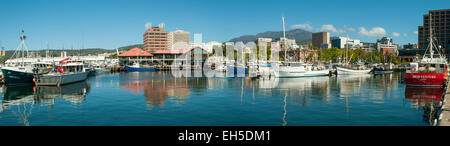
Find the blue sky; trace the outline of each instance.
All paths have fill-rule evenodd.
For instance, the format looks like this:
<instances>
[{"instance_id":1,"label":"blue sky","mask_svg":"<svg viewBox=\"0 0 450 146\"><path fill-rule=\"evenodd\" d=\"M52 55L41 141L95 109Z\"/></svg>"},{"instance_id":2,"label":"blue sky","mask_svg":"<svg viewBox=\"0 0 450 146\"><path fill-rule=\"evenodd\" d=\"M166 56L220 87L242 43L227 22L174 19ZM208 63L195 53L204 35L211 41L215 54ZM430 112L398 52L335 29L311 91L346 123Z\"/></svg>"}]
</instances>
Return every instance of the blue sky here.
<instances>
[{"instance_id":1,"label":"blue sky","mask_svg":"<svg viewBox=\"0 0 450 146\"><path fill-rule=\"evenodd\" d=\"M46 48L46 41L53 48L79 48L84 44L85 48L102 48L111 49L123 46L142 43L142 35L145 30L145 24L150 22L155 26L164 22L166 30L171 31L181 29L191 32L191 42L195 33L201 33L203 37L203 42L214 41L224 42L238 36L268 31L282 31L281 16L285 16L288 29L301 28L315 32L323 30L331 32L331 36L342 35L368 42L374 42L383 35L393 38L395 44L417 43L417 35L413 33L417 30L417 26L422 25L422 15L427 14L428 10L443 9L450 9L450 0L422 1L407 0L402 1L376 0L371 1L341 0L254 0L174 0L170 1L134 0L0 0L0 41L7 50L14 50L20 44L19 35L23 28L27 36L27 45L30 50Z\"/></svg>"}]
</instances>

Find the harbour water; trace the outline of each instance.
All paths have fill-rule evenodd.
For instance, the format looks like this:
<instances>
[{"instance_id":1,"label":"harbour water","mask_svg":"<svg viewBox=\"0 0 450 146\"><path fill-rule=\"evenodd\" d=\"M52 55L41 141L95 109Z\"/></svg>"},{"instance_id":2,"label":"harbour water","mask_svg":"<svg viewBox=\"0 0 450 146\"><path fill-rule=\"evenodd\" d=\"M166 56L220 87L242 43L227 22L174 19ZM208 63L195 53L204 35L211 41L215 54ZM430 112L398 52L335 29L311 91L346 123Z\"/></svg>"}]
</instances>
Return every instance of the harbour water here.
<instances>
[{"instance_id":1,"label":"harbour water","mask_svg":"<svg viewBox=\"0 0 450 146\"><path fill-rule=\"evenodd\" d=\"M86 81L59 87L9 86L3 86L1 92L0 125L29 125L33 126L46 125L140 125L189 126L193 125L204 126L291 126L314 125L321 126L338 125L417 125L422 126L433 125L438 113L438 107L444 89L436 88L407 88L402 81L404 75L399 72L391 74L379 75L357 75L324 77L298 78L252 79L244 77L224 78L174 78L170 72L124 72L96 76L90 78Z\"/></svg>"}]
</instances>

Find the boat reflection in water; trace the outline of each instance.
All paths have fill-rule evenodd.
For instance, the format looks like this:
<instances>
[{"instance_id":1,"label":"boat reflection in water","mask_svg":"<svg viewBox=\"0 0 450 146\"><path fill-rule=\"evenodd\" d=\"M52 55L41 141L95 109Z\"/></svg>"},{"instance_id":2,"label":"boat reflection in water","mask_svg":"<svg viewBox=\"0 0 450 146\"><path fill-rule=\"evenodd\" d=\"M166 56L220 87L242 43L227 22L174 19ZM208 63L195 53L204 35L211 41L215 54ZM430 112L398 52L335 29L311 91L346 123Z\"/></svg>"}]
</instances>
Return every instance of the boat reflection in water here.
<instances>
[{"instance_id":1,"label":"boat reflection in water","mask_svg":"<svg viewBox=\"0 0 450 146\"><path fill-rule=\"evenodd\" d=\"M165 75L171 72L135 72L133 73L129 73L121 77L119 84L120 88L128 90L136 94L139 94L143 92L145 98L147 102L147 106L150 108L155 107L164 107L168 99L175 102L175 104L183 104L185 99L190 96L190 92L189 82L193 82L187 78L176 78L171 76Z\"/></svg>"},{"instance_id":2,"label":"boat reflection in water","mask_svg":"<svg viewBox=\"0 0 450 146\"><path fill-rule=\"evenodd\" d=\"M35 87L34 85L12 86L2 86L2 94L3 98L1 102L1 107L2 111L6 111L11 110L20 121L20 123L26 126L30 125L29 117L31 116L33 107L34 105L47 106L50 108L55 104L55 99L61 98L72 103L78 103L84 101L85 97L88 93L90 88L87 82L83 81L77 83L64 85L59 87L55 86L39 86Z\"/></svg>"},{"instance_id":3,"label":"boat reflection in water","mask_svg":"<svg viewBox=\"0 0 450 146\"><path fill-rule=\"evenodd\" d=\"M54 99L58 98L62 98L74 104L80 103L84 101L86 96L90 89L90 88L89 84L85 81L81 82L79 82L62 86L58 87L54 86L39 86L35 87L35 91L34 95L36 100L35 101L39 103L48 103L49 100L51 102L49 103L54 103Z\"/></svg>"},{"instance_id":4,"label":"boat reflection in water","mask_svg":"<svg viewBox=\"0 0 450 146\"><path fill-rule=\"evenodd\" d=\"M438 115L438 111L441 105L441 102L444 91L444 88L436 87L438 88L427 88L421 87L423 88L415 87L406 87L405 92L405 98L410 99L411 103L414 108L423 110L423 120L428 123L428 124L433 125L437 124Z\"/></svg>"}]
</instances>

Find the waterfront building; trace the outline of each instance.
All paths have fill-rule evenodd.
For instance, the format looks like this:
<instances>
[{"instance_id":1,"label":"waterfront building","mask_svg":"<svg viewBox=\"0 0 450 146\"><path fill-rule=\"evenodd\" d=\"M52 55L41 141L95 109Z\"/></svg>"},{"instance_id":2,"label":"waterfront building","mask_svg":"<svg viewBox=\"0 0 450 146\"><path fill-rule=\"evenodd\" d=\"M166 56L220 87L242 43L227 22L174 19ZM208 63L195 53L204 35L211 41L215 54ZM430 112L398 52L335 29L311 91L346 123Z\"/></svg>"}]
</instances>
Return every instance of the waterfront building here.
<instances>
[{"instance_id":1,"label":"waterfront building","mask_svg":"<svg viewBox=\"0 0 450 146\"><path fill-rule=\"evenodd\" d=\"M167 40L168 45L168 49L171 50L175 50L180 49L175 46L176 43L182 43L189 44L189 40L190 33L182 30L177 30L173 32L170 32L168 35L168 42Z\"/></svg>"},{"instance_id":2,"label":"waterfront building","mask_svg":"<svg viewBox=\"0 0 450 146\"><path fill-rule=\"evenodd\" d=\"M192 43L190 44L190 48L195 48L197 47L202 48L208 52L208 53L212 53L213 47L216 46L222 46L222 43L220 43L216 41L210 41L212 42L204 43Z\"/></svg>"},{"instance_id":3,"label":"waterfront building","mask_svg":"<svg viewBox=\"0 0 450 146\"><path fill-rule=\"evenodd\" d=\"M450 47L450 9L444 9L440 10L430 10L428 14L423 15L423 24L422 26L418 26L418 43L419 43L418 47L421 49L427 49L427 48L429 44L430 20L429 16L432 15L431 24L433 31L433 35L435 38L434 42L439 46L449 49Z\"/></svg>"},{"instance_id":4,"label":"waterfront building","mask_svg":"<svg viewBox=\"0 0 450 146\"><path fill-rule=\"evenodd\" d=\"M423 53L424 55L425 49L405 49L397 51L399 52L398 57L400 62L412 62L416 60L417 59L422 59L422 57Z\"/></svg>"},{"instance_id":5,"label":"waterfront building","mask_svg":"<svg viewBox=\"0 0 450 146\"><path fill-rule=\"evenodd\" d=\"M393 45L393 41L392 38L384 37L380 38L382 39L377 39L377 44L376 42L377 48L377 50L382 52L384 54L391 54L398 55L398 45L394 44Z\"/></svg>"},{"instance_id":6,"label":"waterfront building","mask_svg":"<svg viewBox=\"0 0 450 146\"><path fill-rule=\"evenodd\" d=\"M161 27L151 27L144 33L143 37L143 50L151 52L157 50L167 50L168 48L168 32L166 31Z\"/></svg>"},{"instance_id":7,"label":"waterfront building","mask_svg":"<svg viewBox=\"0 0 450 146\"><path fill-rule=\"evenodd\" d=\"M134 62L138 62L141 64L153 64L153 54L149 53L146 51L139 48L134 48L130 50L119 55L118 54L119 60L119 64L122 66L128 65L132 65Z\"/></svg>"},{"instance_id":8,"label":"waterfront building","mask_svg":"<svg viewBox=\"0 0 450 146\"><path fill-rule=\"evenodd\" d=\"M362 42L363 45L361 49L363 49L365 51L370 52L374 50L376 50L377 45L375 44L377 43L374 43Z\"/></svg>"},{"instance_id":9,"label":"waterfront building","mask_svg":"<svg viewBox=\"0 0 450 146\"><path fill-rule=\"evenodd\" d=\"M294 39L290 39L281 37L279 41L279 43L281 46L281 48L285 48L284 45L284 41L286 41L287 48L292 49L296 49L300 47L296 44L296 40Z\"/></svg>"},{"instance_id":10,"label":"waterfront building","mask_svg":"<svg viewBox=\"0 0 450 146\"><path fill-rule=\"evenodd\" d=\"M134 48L130 50L119 55L119 65L121 66L130 65L134 63L134 62L138 62L141 64L151 65L155 65L159 68L164 68L168 69L173 62L173 61L178 60L185 60L185 58L180 56L189 52L191 53L190 57L193 64L194 56L194 51L200 52L201 53L202 61L203 63L205 61L208 55L207 51L202 48L199 47L193 48L182 50L156 50L151 53L139 48Z\"/></svg>"},{"instance_id":11,"label":"waterfront building","mask_svg":"<svg viewBox=\"0 0 450 146\"><path fill-rule=\"evenodd\" d=\"M331 47L330 38L330 33L328 32L316 32L318 33L313 33L312 36L312 45L316 47L323 48L329 48Z\"/></svg>"},{"instance_id":12,"label":"waterfront building","mask_svg":"<svg viewBox=\"0 0 450 146\"><path fill-rule=\"evenodd\" d=\"M417 44L413 44L409 43L404 45L403 44L403 49L418 49L418 45Z\"/></svg>"},{"instance_id":13,"label":"waterfront building","mask_svg":"<svg viewBox=\"0 0 450 146\"><path fill-rule=\"evenodd\" d=\"M363 43L360 42L360 40L352 39L345 37L332 37L331 39L331 43L332 47L335 47L341 49L345 49L347 47L350 49L359 49L363 47ZM347 44L348 46L346 46Z\"/></svg>"}]
</instances>

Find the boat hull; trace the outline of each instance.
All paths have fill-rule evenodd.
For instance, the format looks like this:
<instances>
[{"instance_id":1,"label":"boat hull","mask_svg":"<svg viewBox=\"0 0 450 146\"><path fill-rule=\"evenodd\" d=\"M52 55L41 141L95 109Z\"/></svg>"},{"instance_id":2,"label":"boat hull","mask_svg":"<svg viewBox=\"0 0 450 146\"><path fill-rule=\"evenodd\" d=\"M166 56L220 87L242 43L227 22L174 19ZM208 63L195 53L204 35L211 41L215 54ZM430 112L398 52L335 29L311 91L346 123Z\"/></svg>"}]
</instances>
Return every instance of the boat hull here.
<instances>
[{"instance_id":1,"label":"boat hull","mask_svg":"<svg viewBox=\"0 0 450 146\"><path fill-rule=\"evenodd\" d=\"M5 84L32 84L33 82L33 74L30 72L22 71L13 69L5 68L1 68L2 72L5 82Z\"/></svg>"},{"instance_id":2,"label":"boat hull","mask_svg":"<svg viewBox=\"0 0 450 146\"><path fill-rule=\"evenodd\" d=\"M95 73L96 75L101 74L111 73L110 72L110 70L106 69L95 69Z\"/></svg>"},{"instance_id":3,"label":"boat hull","mask_svg":"<svg viewBox=\"0 0 450 146\"><path fill-rule=\"evenodd\" d=\"M407 73L409 72L405 73L405 84L408 86L420 86L424 87L431 86L443 86L446 84L447 78L445 73Z\"/></svg>"},{"instance_id":4,"label":"boat hull","mask_svg":"<svg viewBox=\"0 0 450 146\"><path fill-rule=\"evenodd\" d=\"M316 71L300 72L282 72L284 71L275 72L275 76L279 78L289 78L302 77L306 77L323 76L328 76L329 74L329 70L322 70L320 71Z\"/></svg>"},{"instance_id":5,"label":"boat hull","mask_svg":"<svg viewBox=\"0 0 450 146\"><path fill-rule=\"evenodd\" d=\"M393 73L393 71L385 70L387 71L379 71L375 70L374 73L375 74L386 74Z\"/></svg>"},{"instance_id":6,"label":"boat hull","mask_svg":"<svg viewBox=\"0 0 450 146\"><path fill-rule=\"evenodd\" d=\"M64 74L54 74L42 75L36 76L35 83L37 85L38 85L57 86L67 84L78 82L86 80L89 73L90 72L80 72L82 73Z\"/></svg>"},{"instance_id":7,"label":"boat hull","mask_svg":"<svg viewBox=\"0 0 450 146\"><path fill-rule=\"evenodd\" d=\"M348 69L346 68L336 67L338 76L340 73L340 75L347 74L369 74L371 70L365 69L367 70L358 70Z\"/></svg>"},{"instance_id":8,"label":"boat hull","mask_svg":"<svg viewBox=\"0 0 450 146\"><path fill-rule=\"evenodd\" d=\"M244 74L248 74L248 68L240 67L227 66L227 71L230 72L233 70L234 70L234 74L237 75L238 73L239 71L239 73L243 71L244 71Z\"/></svg>"},{"instance_id":9,"label":"boat hull","mask_svg":"<svg viewBox=\"0 0 450 146\"><path fill-rule=\"evenodd\" d=\"M138 67L125 66L126 70L131 72L134 71L156 71L156 68L151 67L149 68L136 68Z\"/></svg>"}]
</instances>

